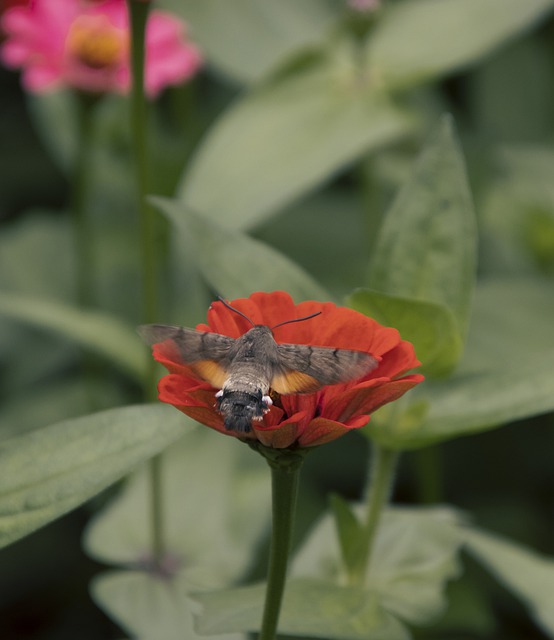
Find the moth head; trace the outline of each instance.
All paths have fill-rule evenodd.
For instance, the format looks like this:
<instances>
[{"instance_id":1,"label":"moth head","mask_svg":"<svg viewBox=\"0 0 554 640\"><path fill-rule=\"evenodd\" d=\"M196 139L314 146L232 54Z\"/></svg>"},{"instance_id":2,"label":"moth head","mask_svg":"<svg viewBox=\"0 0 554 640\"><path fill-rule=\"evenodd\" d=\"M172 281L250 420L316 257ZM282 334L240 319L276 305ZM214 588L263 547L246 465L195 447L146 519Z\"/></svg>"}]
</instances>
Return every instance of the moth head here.
<instances>
[{"instance_id":1,"label":"moth head","mask_svg":"<svg viewBox=\"0 0 554 640\"><path fill-rule=\"evenodd\" d=\"M270 326L271 331L275 330L278 327L288 324L307 320L322 314L321 310L310 315L300 318L288 320L281 322L271 327ZM227 302L222 296L218 296L219 301L226 307L232 311L238 314L245 319L254 327L255 323L247 316L239 310L234 307Z\"/></svg>"}]
</instances>

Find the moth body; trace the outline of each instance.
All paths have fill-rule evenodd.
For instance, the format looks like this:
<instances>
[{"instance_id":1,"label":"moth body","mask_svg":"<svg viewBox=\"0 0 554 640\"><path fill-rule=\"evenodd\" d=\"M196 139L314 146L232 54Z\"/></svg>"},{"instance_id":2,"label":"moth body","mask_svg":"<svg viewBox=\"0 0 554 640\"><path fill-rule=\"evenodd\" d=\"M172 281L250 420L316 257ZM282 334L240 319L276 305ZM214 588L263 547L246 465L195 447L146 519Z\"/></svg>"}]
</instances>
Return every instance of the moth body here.
<instances>
[{"instance_id":1,"label":"moth body","mask_svg":"<svg viewBox=\"0 0 554 640\"><path fill-rule=\"evenodd\" d=\"M272 404L269 394L270 385L273 373L278 363L277 345L268 326L256 325L237 340L222 363L228 370L228 378L224 381L221 391L216 394L218 410L222 413L226 429L247 433L251 431L252 420L261 420Z\"/></svg>"},{"instance_id":2,"label":"moth body","mask_svg":"<svg viewBox=\"0 0 554 640\"><path fill-rule=\"evenodd\" d=\"M161 343L169 340L176 346L182 362L189 366L197 376L219 390L216 395L216 405L223 418L225 428L238 433L247 433L251 431L253 421L260 421L271 406L270 389L281 395L313 392L325 385L351 381L364 376L377 366L378 360L367 352L329 347L277 343L270 327L263 325L256 325L238 338L181 327L165 325L144 325L138 329L142 337L151 344Z\"/></svg>"}]
</instances>

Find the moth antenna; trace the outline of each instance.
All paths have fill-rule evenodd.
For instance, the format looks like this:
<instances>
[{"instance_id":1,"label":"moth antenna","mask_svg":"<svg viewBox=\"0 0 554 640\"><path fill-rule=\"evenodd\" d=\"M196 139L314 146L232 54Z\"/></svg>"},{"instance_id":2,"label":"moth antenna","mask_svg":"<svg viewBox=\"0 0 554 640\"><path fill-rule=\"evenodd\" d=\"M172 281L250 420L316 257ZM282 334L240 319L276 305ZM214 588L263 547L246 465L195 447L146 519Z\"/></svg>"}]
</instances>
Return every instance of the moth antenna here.
<instances>
[{"instance_id":1,"label":"moth antenna","mask_svg":"<svg viewBox=\"0 0 554 640\"><path fill-rule=\"evenodd\" d=\"M321 311L315 313L308 316L296 319L293 319L285 321L273 326L271 330L277 329L275 328L288 324L302 321L310 319L319 315L321 315Z\"/></svg>"},{"instance_id":2,"label":"moth antenna","mask_svg":"<svg viewBox=\"0 0 554 640\"><path fill-rule=\"evenodd\" d=\"M255 326L254 322L247 316L243 313L229 304L223 297L219 296L218 295L218 300L226 307L234 312L238 314L248 321L252 326Z\"/></svg>"}]
</instances>

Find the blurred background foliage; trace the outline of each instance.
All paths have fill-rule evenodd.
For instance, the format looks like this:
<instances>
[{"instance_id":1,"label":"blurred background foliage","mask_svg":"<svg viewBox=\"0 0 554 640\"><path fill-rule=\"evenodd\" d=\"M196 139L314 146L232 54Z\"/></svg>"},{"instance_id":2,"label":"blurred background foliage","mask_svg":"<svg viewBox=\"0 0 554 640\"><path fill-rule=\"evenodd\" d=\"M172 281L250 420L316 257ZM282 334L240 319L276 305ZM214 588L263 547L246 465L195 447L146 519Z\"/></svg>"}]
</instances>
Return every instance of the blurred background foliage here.
<instances>
[{"instance_id":1,"label":"blurred background foliage","mask_svg":"<svg viewBox=\"0 0 554 640\"><path fill-rule=\"evenodd\" d=\"M206 58L206 67L191 84L167 90L150 108L151 194L176 200L159 204L173 220L170 208L181 202L192 221L184 234L159 217L159 240L170 256L163 275L163 322L193 326L202 320L225 267L245 255L278 287L289 260L303 268L290 271L299 296L341 299L365 285L381 220L408 176L426 138L444 112L452 113L464 153L478 219L479 241L478 282L461 375L494 362L508 371L528 371L548 365L537 356L554 348L554 3L543 0L390 0L372 32L370 19L346 9L340 0L289 0L269 3L258 0L166 0L158 4L182 16ZM0 425L3 439L86 413L140 401L141 351L117 327L138 324L141 316L138 246L126 98L107 95L96 107L88 208L95 275L91 295L98 317L87 330L75 313L74 257L69 215L69 176L76 149L75 105L68 91L33 97L22 92L17 75L0 68L2 103L0 162ZM394 501L410 504L446 502L470 513L476 523L547 555L554 556L554 432L551 412L404 455ZM102 566L83 553L79 538L86 522L116 490L112 488L90 503L2 551L0 582L0 638L7 639L121 638L119 629L92 604L86 585ZM460 604L437 627L415 631L418 638L492 638L501 640L546 638L517 599L468 557L464 581L451 587ZM367 442L356 433L307 458L296 536L300 541L333 491L352 501L360 497L366 473ZM80 377L81 351L74 339L95 349L91 376ZM229 297L241 294L232 278L220 290ZM101 352L114 355L119 367L106 364ZM366 47L353 36L368 29ZM494 328L472 334L472 324Z\"/></svg>"}]
</instances>

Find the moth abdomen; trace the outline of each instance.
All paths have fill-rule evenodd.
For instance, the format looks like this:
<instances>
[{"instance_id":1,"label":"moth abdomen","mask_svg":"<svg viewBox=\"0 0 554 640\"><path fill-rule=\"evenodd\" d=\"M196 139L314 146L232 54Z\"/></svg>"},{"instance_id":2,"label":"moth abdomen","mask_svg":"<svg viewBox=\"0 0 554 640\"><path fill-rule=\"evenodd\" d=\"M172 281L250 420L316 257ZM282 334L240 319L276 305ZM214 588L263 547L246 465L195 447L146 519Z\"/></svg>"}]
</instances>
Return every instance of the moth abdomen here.
<instances>
[{"instance_id":1,"label":"moth abdomen","mask_svg":"<svg viewBox=\"0 0 554 640\"><path fill-rule=\"evenodd\" d=\"M249 433L251 430L251 424L253 420L261 420L263 416L269 409L269 398L263 395L261 389L255 393L250 393L243 391L236 391L227 389L221 391L217 396L217 407L223 416L224 420L224 425L227 430L234 431L241 433Z\"/></svg>"}]
</instances>

